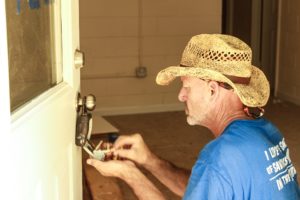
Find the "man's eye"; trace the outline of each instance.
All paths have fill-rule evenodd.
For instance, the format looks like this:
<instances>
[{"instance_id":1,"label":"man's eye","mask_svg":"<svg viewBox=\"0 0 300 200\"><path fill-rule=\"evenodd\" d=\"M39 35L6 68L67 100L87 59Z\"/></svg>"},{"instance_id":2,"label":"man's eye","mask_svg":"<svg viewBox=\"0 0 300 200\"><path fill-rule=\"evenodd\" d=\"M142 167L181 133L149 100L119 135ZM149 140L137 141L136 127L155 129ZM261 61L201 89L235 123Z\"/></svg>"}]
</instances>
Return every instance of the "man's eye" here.
<instances>
[{"instance_id":1,"label":"man's eye","mask_svg":"<svg viewBox=\"0 0 300 200\"><path fill-rule=\"evenodd\" d=\"M183 87L184 90L189 91L190 89L190 87Z\"/></svg>"}]
</instances>

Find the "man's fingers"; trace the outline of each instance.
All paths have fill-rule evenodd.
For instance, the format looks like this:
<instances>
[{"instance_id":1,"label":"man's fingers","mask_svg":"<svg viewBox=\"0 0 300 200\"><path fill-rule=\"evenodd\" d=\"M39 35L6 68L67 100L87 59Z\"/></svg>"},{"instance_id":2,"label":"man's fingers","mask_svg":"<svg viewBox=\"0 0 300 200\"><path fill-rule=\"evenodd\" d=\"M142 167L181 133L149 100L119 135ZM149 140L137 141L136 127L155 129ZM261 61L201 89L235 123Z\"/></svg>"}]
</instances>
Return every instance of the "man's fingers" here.
<instances>
[{"instance_id":1,"label":"man's fingers","mask_svg":"<svg viewBox=\"0 0 300 200\"><path fill-rule=\"evenodd\" d=\"M119 149L117 148L122 148L124 145L132 143L132 138L129 136L119 136L116 141L115 141L113 145L114 145L114 148Z\"/></svg>"},{"instance_id":2,"label":"man's fingers","mask_svg":"<svg viewBox=\"0 0 300 200\"><path fill-rule=\"evenodd\" d=\"M122 149L118 149L114 151L114 155L119 156L119 157L124 158L135 161L137 159L135 154L134 150Z\"/></svg>"},{"instance_id":3,"label":"man's fingers","mask_svg":"<svg viewBox=\"0 0 300 200\"><path fill-rule=\"evenodd\" d=\"M114 146L116 149L121 148L125 146L131 145L136 142L137 142L137 134L133 134L135 135L124 136L126 135L121 136L120 135L114 143Z\"/></svg>"},{"instance_id":4,"label":"man's fingers","mask_svg":"<svg viewBox=\"0 0 300 200\"><path fill-rule=\"evenodd\" d=\"M124 161L116 160L105 161L101 161L94 159L89 159L88 158L87 163L97 169L102 175L112 177L117 177L123 179L130 175L132 170L136 170L134 169L136 168L134 164L128 160Z\"/></svg>"},{"instance_id":5,"label":"man's fingers","mask_svg":"<svg viewBox=\"0 0 300 200\"><path fill-rule=\"evenodd\" d=\"M91 165L97 168L98 166L102 166L104 163L98 160L94 159L90 159L92 158L88 159L87 160L87 164Z\"/></svg>"},{"instance_id":6,"label":"man's fingers","mask_svg":"<svg viewBox=\"0 0 300 200\"><path fill-rule=\"evenodd\" d=\"M93 159L87 159L87 162L86 160L87 164L92 165L93 165Z\"/></svg>"}]
</instances>

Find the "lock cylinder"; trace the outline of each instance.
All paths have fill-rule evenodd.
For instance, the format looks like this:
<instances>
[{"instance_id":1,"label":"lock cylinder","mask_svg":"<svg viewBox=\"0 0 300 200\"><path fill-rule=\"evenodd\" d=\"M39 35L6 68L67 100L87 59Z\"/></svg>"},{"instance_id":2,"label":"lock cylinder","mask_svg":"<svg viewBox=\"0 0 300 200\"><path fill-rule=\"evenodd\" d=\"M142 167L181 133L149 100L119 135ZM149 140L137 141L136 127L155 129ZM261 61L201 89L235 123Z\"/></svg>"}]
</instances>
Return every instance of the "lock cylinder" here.
<instances>
[{"instance_id":1,"label":"lock cylinder","mask_svg":"<svg viewBox=\"0 0 300 200\"><path fill-rule=\"evenodd\" d=\"M90 94L87 96L86 97L85 104L87 109L91 111L95 109L96 105L96 97L94 95Z\"/></svg>"}]
</instances>

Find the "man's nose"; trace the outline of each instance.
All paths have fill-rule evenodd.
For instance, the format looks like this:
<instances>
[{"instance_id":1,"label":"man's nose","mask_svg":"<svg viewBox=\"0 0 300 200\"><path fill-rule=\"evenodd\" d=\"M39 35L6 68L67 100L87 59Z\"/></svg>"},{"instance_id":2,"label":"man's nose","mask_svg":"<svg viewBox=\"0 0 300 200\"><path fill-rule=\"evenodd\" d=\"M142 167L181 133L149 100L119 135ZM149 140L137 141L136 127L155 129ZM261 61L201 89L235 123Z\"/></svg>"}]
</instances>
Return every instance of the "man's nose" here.
<instances>
[{"instance_id":1,"label":"man's nose","mask_svg":"<svg viewBox=\"0 0 300 200\"><path fill-rule=\"evenodd\" d=\"M178 98L180 102L185 102L186 100L186 92L184 88L181 88L181 89L178 95Z\"/></svg>"}]
</instances>

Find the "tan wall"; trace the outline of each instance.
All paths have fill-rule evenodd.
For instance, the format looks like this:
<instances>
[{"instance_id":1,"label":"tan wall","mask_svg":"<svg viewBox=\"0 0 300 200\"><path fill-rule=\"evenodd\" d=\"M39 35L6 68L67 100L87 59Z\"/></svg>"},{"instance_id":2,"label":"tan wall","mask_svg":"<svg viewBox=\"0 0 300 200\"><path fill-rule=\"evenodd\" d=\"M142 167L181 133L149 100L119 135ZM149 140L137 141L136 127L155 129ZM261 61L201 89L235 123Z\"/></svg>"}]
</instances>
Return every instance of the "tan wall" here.
<instances>
[{"instance_id":1,"label":"tan wall","mask_svg":"<svg viewBox=\"0 0 300 200\"><path fill-rule=\"evenodd\" d=\"M278 72L278 88L277 95L281 98L295 103L300 105L300 66L300 15L299 11L300 7L300 0L281 0L281 11L280 34L279 59Z\"/></svg>"},{"instance_id":2,"label":"tan wall","mask_svg":"<svg viewBox=\"0 0 300 200\"><path fill-rule=\"evenodd\" d=\"M178 64L184 47L192 35L203 33L221 33L221 19L222 7L221 0L125 0L80 0L80 30L81 48L86 54L86 65L82 72L82 83L81 88L83 94L94 93L97 98L97 110L103 114L114 114L147 112L182 109L176 97L180 87L180 81L167 87L157 86L155 83L155 77L158 71L166 66ZM146 66L148 71L148 77L140 79L135 77L135 68L138 66Z\"/></svg>"}]
</instances>

